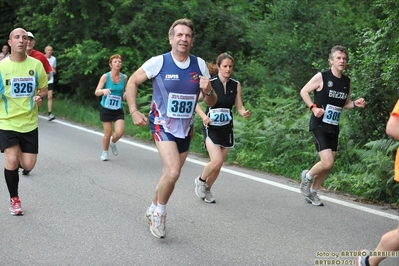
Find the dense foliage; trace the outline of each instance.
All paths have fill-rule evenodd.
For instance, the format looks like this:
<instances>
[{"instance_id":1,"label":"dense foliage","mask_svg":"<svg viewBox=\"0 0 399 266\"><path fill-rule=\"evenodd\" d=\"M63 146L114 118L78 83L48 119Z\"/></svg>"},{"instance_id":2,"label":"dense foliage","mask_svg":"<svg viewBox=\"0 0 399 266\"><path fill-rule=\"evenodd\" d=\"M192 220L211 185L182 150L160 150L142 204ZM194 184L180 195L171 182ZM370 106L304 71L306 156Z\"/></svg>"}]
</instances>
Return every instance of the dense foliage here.
<instances>
[{"instance_id":1,"label":"dense foliage","mask_svg":"<svg viewBox=\"0 0 399 266\"><path fill-rule=\"evenodd\" d=\"M35 33L37 49L42 50L47 45L53 45L58 62L58 97L94 107L97 103L93 92L100 76L109 69L107 61L110 55L117 53L123 55L124 71L128 76L150 57L168 51L170 47L167 38L167 33L172 22L178 18L187 17L194 21L196 29L194 46L192 52L208 61L214 61L217 55L226 51L232 54L236 60L234 76L242 82L245 105L253 114L248 121L235 116L236 148L229 153L229 162L298 179L300 171L311 166L318 158L307 130L310 113L299 97L299 90L316 72L329 68L327 60L330 48L337 44L347 46L351 52L347 73L352 79L352 98L364 97L367 102L367 109L346 111L341 120L340 149L336 163L326 184L330 188L358 194L371 199L393 202L399 200L399 186L392 181L394 152L398 144L385 135L385 124L398 97L399 77L399 47L399 3L395 0L356 1L352 0L321 1L313 0L233 0L220 1L204 0L189 1L99 0L51 0L36 2L21 0L11 5L3 1L2 9L0 39L5 43L9 32L16 27L22 27ZM143 110L148 107L151 87L148 83L141 87L140 100ZM201 140L199 125L196 133ZM194 143L194 148L202 146Z\"/></svg>"}]
</instances>

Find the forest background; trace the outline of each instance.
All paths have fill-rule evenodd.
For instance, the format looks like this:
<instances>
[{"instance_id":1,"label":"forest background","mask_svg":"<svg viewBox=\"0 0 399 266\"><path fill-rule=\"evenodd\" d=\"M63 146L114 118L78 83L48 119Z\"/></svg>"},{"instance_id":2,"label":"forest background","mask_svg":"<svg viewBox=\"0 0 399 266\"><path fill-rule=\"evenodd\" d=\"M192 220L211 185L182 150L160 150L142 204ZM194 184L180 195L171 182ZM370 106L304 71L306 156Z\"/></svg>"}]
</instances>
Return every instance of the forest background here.
<instances>
[{"instance_id":1,"label":"forest background","mask_svg":"<svg viewBox=\"0 0 399 266\"><path fill-rule=\"evenodd\" d=\"M345 110L340 119L341 130L338 153L335 164L324 186L329 189L361 196L372 201L399 204L399 185L393 181L393 164L398 142L386 135L385 126L391 111L398 98L399 78L399 2L395 0L372 0L368 1L348 0L229 0L219 1L205 0L163 1L125 0L81 0L7 1L1 0L0 41L6 43L11 30L19 26L34 33L36 41L35 49L43 51L46 45L52 45L58 62L55 110L65 104L65 118L75 110L83 108L83 113L78 120L83 123L90 120L89 113L95 113L97 124L101 126L97 117L98 100L93 94L101 75L109 70L108 59L114 53L122 54L123 59L123 72L129 76L149 58L170 50L167 35L170 25L178 18L190 18L195 24L195 39L192 53L210 62L214 62L219 53L228 52L235 58L234 77L242 82L244 104L252 113L251 118L245 120L236 114L234 121L236 145L229 153L227 161L232 164L292 178L298 181L301 170L311 167L318 159L308 127L310 112L299 96L299 91L315 73L329 68L328 57L331 48L338 44L348 47L350 59L345 73L352 79L352 99L365 98L367 103L366 109ZM147 82L140 87L138 101L142 112L148 112L151 94L151 83ZM151 140L148 127L128 126L125 133L142 140ZM202 142L201 124L197 117L195 129L195 137L191 150L206 155ZM125 124L133 124L127 115Z\"/></svg>"}]
</instances>

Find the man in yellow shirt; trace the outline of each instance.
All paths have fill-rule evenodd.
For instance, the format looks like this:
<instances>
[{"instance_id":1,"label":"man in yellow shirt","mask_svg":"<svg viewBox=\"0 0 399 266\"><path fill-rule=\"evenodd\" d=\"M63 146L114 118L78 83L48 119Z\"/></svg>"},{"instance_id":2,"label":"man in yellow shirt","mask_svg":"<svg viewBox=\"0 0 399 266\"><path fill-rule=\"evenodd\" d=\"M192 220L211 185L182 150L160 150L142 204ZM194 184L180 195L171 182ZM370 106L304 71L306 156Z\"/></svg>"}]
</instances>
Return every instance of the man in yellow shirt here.
<instances>
[{"instance_id":1,"label":"man in yellow shirt","mask_svg":"<svg viewBox=\"0 0 399 266\"><path fill-rule=\"evenodd\" d=\"M17 28L10 32L8 43L11 48L11 55L0 62L0 148L5 157L5 166L4 173L11 200L9 210L12 215L24 215L18 193L19 175L18 171L19 161L23 168L29 171L32 170L36 163L38 151L38 108L42 103L43 98L47 95L48 80L45 72L43 66L40 61L26 55L26 49L28 38L26 31L21 28Z\"/></svg>"}]
</instances>

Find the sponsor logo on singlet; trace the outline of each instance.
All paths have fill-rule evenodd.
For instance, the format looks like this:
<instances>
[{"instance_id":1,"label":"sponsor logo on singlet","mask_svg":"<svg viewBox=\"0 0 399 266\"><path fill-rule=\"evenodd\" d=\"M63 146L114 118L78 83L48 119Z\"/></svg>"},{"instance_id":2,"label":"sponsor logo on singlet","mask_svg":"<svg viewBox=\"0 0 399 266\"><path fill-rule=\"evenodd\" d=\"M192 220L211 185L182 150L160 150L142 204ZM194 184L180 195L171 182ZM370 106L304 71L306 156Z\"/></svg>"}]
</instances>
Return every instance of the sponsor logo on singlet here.
<instances>
[{"instance_id":1,"label":"sponsor logo on singlet","mask_svg":"<svg viewBox=\"0 0 399 266\"><path fill-rule=\"evenodd\" d=\"M177 74L166 74L165 76L165 80L179 80L179 75Z\"/></svg>"},{"instance_id":2,"label":"sponsor logo on singlet","mask_svg":"<svg viewBox=\"0 0 399 266\"><path fill-rule=\"evenodd\" d=\"M341 99L346 99L347 97L347 93L343 92L339 92L332 90L329 91L329 96L330 98Z\"/></svg>"}]
</instances>

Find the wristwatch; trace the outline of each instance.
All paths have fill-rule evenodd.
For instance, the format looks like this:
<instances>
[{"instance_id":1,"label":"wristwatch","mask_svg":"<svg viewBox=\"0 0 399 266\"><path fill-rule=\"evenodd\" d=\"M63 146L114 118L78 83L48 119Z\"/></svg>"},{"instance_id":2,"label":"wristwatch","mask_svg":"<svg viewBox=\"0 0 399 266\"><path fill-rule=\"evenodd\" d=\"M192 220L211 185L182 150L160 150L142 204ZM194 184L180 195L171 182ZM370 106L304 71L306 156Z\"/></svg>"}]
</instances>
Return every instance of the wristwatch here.
<instances>
[{"instance_id":1,"label":"wristwatch","mask_svg":"<svg viewBox=\"0 0 399 266\"><path fill-rule=\"evenodd\" d=\"M311 110L315 107L317 107L317 104L313 103L315 104L313 104L308 108Z\"/></svg>"},{"instance_id":2,"label":"wristwatch","mask_svg":"<svg viewBox=\"0 0 399 266\"><path fill-rule=\"evenodd\" d=\"M214 90L212 89L214 88L212 88L209 93L205 94L207 96L211 96L212 95Z\"/></svg>"}]
</instances>

